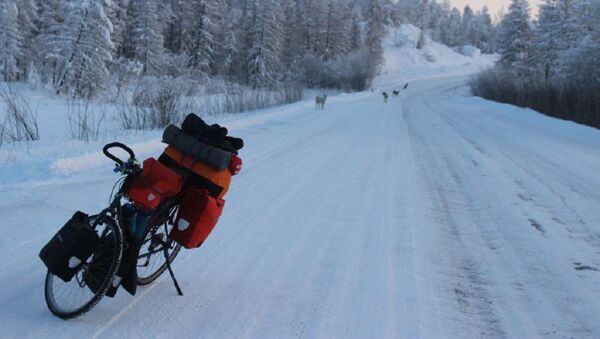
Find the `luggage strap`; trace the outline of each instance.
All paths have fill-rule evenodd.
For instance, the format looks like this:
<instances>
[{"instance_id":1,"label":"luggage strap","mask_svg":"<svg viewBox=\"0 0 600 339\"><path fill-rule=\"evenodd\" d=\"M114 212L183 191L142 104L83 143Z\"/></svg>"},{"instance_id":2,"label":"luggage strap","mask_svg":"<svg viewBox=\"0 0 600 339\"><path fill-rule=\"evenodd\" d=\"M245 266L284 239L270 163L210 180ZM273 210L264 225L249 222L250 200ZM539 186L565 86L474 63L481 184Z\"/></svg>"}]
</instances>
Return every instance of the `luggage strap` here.
<instances>
[{"instance_id":1,"label":"luggage strap","mask_svg":"<svg viewBox=\"0 0 600 339\"><path fill-rule=\"evenodd\" d=\"M178 294L178 295L183 296L183 294L172 270L170 263L168 251L166 244L165 242L163 245L163 252L165 257L167 268L171 277ZM166 234L168 234L168 231L165 222L164 226Z\"/></svg>"}]
</instances>

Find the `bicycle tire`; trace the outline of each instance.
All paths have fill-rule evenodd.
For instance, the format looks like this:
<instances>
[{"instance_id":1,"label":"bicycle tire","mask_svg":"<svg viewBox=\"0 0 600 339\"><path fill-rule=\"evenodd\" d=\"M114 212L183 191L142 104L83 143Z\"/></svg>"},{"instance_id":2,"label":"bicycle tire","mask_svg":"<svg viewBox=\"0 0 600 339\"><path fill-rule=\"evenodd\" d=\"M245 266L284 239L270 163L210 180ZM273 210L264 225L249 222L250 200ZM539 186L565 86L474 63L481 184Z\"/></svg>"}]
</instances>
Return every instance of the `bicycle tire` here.
<instances>
[{"instance_id":1,"label":"bicycle tire","mask_svg":"<svg viewBox=\"0 0 600 339\"><path fill-rule=\"evenodd\" d=\"M71 281L66 283L49 272L47 273L45 281L45 297L46 303L51 313L60 318L65 319L72 319L80 316L91 310L104 296L110 287L120 265L123 248L123 238L121 229L113 219L109 217L104 217L102 221L96 224L94 228L96 232L101 232L100 237L102 243L98 246L103 246L102 240L108 239L111 234L113 239L107 241L109 248L98 247L87 261L87 262ZM71 286L80 296L81 306L74 306L70 308L62 304L66 304L66 300L58 300L57 296L64 297L64 290L60 293L57 291L56 286ZM91 279L89 273L86 277L87 272L94 268L98 270L103 266L108 266L105 275L95 291L85 283L86 279ZM112 250L110 264L101 266L99 265L91 264L101 250ZM81 298L84 293L89 296L89 300ZM94 225L95 223L93 215L89 221ZM105 228L101 229L100 225L105 225Z\"/></svg>"},{"instance_id":2,"label":"bicycle tire","mask_svg":"<svg viewBox=\"0 0 600 339\"><path fill-rule=\"evenodd\" d=\"M163 245L157 249L150 249L152 253L145 253L151 246L153 238L157 236L157 232L164 232L166 224L167 231L166 234L161 233L161 240L166 243L170 250L168 258L170 264L172 263L180 251L182 246L167 237L173 225L168 217L164 224L149 228L144 235L144 240L140 248L140 252L138 256L137 271L137 281L138 285L146 285L151 283L159 277L167 270L167 260L165 260ZM152 266L141 273L141 267L148 267L152 260ZM160 258L165 261L158 265L157 265L155 260ZM169 214L174 214L177 210L176 206ZM142 261L143 265L140 265L140 260Z\"/></svg>"}]
</instances>

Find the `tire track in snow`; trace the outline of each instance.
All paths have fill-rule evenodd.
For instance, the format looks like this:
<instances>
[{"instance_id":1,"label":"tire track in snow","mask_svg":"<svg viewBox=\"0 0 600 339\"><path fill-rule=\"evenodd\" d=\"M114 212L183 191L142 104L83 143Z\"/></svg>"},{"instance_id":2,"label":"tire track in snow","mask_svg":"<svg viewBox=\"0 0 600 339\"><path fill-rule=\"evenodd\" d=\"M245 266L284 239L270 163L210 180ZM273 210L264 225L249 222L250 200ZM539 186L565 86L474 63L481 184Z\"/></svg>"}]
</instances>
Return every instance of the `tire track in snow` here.
<instances>
[{"instance_id":1,"label":"tire track in snow","mask_svg":"<svg viewBox=\"0 0 600 339\"><path fill-rule=\"evenodd\" d=\"M507 305L512 313L519 309L519 304L523 304L526 308L521 311L522 316L508 322L514 324L528 317L528 312L536 318L530 320L531 331L538 327L537 335L559 331L563 333L568 329L569 333L593 333L592 321L593 317L588 315L594 313L592 306L586 299L577 298L579 304L566 303L562 298L557 301L546 297L566 290L570 286L578 286L582 291L589 290L589 286L582 285L580 281L574 280L569 276L569 272L562 272L547 264L552 263L561 263L563 259L555 256L555 252L547 252L552 248L532 237L524 237L530 238L530 242L517 241L520 246L515 246L516 234L508 237L508 230L503 232L501 228L514 222L515 215L497 215L496 211L508 211L515 208L490 205L484 207L489 220L493 220L490 226L496 224L500 229L485 227L480 237L487 238L496 243L496 247L500 246L499 251L502 251L502 256L493 256L493 262L504 263L498 266L506 268L495 273L498 275L503 273L510 278L511 267L526 266L514 272L513 277L523 276L531 280L525 284L518 282L519 289L526 288L528 293L519 296L531 302L525 303L520 300L513 300L513 305ZM502 138L494 137L493 131L483 127L471 129L471 136L477 136L480 142L485 142L487 149L494 150L492 158L487 159L483 158L479 161L493 180L477 180L477 175L470 175L470 179L475 179L478 183L465 192L471 201L487 201L487 197L495 188L502 187L501 193L510 192L506 188L511 186L513 179L514 172L508 172L503 168L507 162L502 160L509 158L512 149L504 149L499 159L497 152L505 146ZM547 311L552 309L561 314L578 314L570 319L568 325L564 326L557 324L544 324L544 320L539 319L539 310ZM429 104L426 110L445 120L451 116L455 121L461 114L447 104L443 112L433 104ZM470 120L462 118L461 123L466 126L470 124L479 125L479 121ZM534 253L535 249L540 250L551 256L543 257ZM546 306L539 305L537 309L525 310L542 301ZM464 166L458 172L464 174L469 172ZM556 319L565 315L553 315L549 319ZM483 219L478 224L485 225L490 224ZM496 279L497 284L502 285L502 281L507 279ZM521 161L518 167L524 166L527 162ZM519 232L527 235L527 229ZM505 251L506 247L511 248L512 252ZM465 146L470 141L464 140ZM534 276L542 279L533 280ZM462 132L456 131L459 137ZM473 152L473 156L481 156ZM458 146L456 142L449 143ZM509 196L507 201L511 200Z\"/></svg>"}]
</instances>

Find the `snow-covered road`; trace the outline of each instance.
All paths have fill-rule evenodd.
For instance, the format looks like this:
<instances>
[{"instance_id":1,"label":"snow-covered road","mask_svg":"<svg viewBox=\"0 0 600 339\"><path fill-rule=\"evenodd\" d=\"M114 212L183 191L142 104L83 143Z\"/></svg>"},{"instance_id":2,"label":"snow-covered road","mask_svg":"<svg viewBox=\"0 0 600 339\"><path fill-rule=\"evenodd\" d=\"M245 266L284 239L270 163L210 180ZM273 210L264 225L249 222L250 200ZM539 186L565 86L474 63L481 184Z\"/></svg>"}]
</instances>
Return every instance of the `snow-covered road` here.
<instances>
[{"instance_id":1,"label":"snow-covered road","mask_svg":"<svg viewBox=\"0 0 600 339\"><path fill-rule=\"evenodd\" d=\"M331 97L325 111L314 110L312 101L273 110L265 116L238 122L233 132L246 140L244 171L234 179L223 217L208 241L199 250L182 252L173 265L185 296L178 297L167 275L132 296L120 291L115 299L106 298L88 314L73 321L63 322L47 312L43 297L44 267L36 256L41 247L74 210L98 211L105 204L115 178L110 171L111 163L72 173L51 175L48 179L0 184L0 214L3 220L0 254L0 337L87 337L278 338L301 337L343 338L536 337L600 337L600 131L547 117L532 112L463 95L466 76L442 76L411 82L409 88L384 105L378 92Z\"/></svg>"}]
</instances>

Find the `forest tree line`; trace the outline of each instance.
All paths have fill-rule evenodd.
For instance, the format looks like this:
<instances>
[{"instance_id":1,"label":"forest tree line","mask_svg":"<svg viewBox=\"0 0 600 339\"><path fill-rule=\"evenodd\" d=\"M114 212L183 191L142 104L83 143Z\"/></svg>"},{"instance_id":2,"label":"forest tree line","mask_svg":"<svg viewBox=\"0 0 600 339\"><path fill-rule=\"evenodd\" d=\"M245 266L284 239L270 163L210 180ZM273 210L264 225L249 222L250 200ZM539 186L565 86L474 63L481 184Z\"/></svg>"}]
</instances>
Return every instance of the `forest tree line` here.
<instances>
[{"instance_id":1,"label":"forest tree line","mask_svg":"<svg viewBox=\"0 0 600 339\"><path fill-rule=\"evenodd\" d=\"M461 12L446 1L410 0L392 1L386 0L70 0L0 0L0 77L7 82L28 80L51 86L59 93L67 93L79 96L92 96L116 83L132 78L148 76L189 77L195 79L219 78L254 88L273 88L287 82L310 87L329 87L356 90L365 89L383 62L381 43L386 26L413 23L426 31L433 39L451 45L473 44L488 53L494 50L494 29L487 8L475 14L468 6Z\"/></svg>"},{"instance_id":2,"label":"forest tree line","mask_svg":"<svg viewBox=\"0 0 600 339\"><path fill-rule=\"evenodd\" d=\"M501 58L494 68L478 76L472 83L472 88L475 94L490 99L531 108L552 116L577 122L600 128L600 0L544 0L540 7L538 19L532 22L528 0L512 0L509 10L498 27L498 48Z\"/></svg>"}]
</instances>

